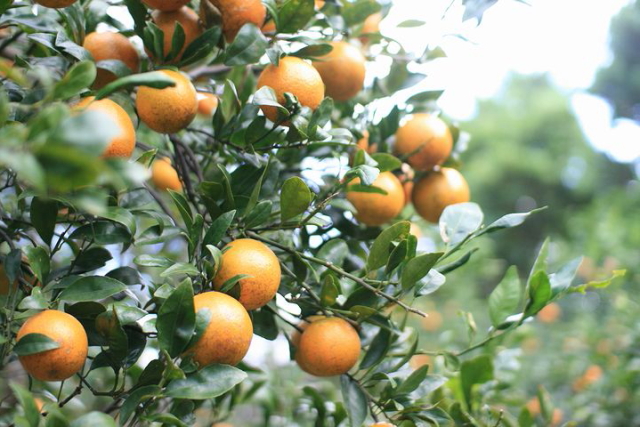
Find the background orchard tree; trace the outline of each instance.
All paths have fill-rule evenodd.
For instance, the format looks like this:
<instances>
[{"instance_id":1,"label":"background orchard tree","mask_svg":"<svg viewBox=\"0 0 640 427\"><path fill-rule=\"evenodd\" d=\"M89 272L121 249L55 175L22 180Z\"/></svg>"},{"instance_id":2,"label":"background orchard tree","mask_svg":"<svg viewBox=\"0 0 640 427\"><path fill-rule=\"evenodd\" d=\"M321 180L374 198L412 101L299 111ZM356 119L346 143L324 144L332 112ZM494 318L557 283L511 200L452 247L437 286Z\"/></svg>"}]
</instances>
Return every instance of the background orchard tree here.
<instances>
[{"instance_id":1,"label":"background orchard tree","mask_svg":"<svg viewBox=\"0 0 640 427\"><path fill-rule=\"evenodd\" d=\"M233 418L243 425L531 425L552 420L552 406L544 391L539 392L538 409L505 406L494 346L563 295L609 286L611 278L573 285L580 258L549 268L547 241L523 269L511 268L494 285L483 306L491 323L481 330L469 312L463 315L467 339L427 351L412 324L427 315L421 305L472 259L480 258L474 245L492 233L522 225L535 211L493 214L487 219L469 191L464 175L465 146L460 130L436 109L441 90L417 93L398 105L389 105L389 97L427 77L412 69L446 54L435 45L416 58L378 31L378 24L393 5L369 0L335 2L306 0L268 1L126 1L112 5L99 1L42 1L37 5L19 1L2 3L2 88L0 92L1 238L0 420L15 425L209 425ZM276 370L242 361L256 336L269 340L287 339L291 363ZM383 55L393 60L385 76L365 81L366 60ZM282 369L295 370L298 377L290 394L273 394ZM478 19L495 1L465 1L464 19ZM431 355L434 363L410 365L415 356ZM426 232L433 247L423 250L418 240ZM403 26L422 26L424 22L408 20ZM260 408L259 416L246 412L246 407Z\"/></svg>"}]
</instances>

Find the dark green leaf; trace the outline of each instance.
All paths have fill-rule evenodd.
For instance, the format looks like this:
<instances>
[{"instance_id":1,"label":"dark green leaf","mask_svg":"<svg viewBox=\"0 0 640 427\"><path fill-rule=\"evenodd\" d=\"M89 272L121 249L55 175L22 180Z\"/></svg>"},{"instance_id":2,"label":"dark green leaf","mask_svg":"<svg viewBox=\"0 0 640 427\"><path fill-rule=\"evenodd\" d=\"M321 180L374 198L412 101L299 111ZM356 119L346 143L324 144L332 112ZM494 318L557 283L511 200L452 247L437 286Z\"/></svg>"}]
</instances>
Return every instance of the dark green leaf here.
<instances>
[{"instance_id":1,"label":"dark green leaf","mask_svg":"<svg viewBox=\"0 0 640 427\"><path fill-rule=\"evenodd\" d=\"M266 39L258 27L252 24L244 24L231 44L226 50L225 65L234 66L252 64L258 62L261 57L265 54L268 44Z\"/></svg>"},{"instance_id":2,"label":"dark green leaf","mask_svg":"<svg viewBox=\"0 0 640 427\"><path fill-rule=\"evenodd\" d=\"M124 426L130 417L138 407L141 402L151 397L159 396L161 392L161 388L156 385L148 385L136 389L130 393L121 406L119 412L119 425Z\"/></svg>"},{"instance_id":3,"label":"dark green leaf","mask_svg":"<svg viewBox=\"0 0 640 427\"><path fill-rule=\"evenodd\" d=\"M165 257L157 255L151 255L143 254L134 258L133 262L139 266L148 267L154 267L167 268L175 264L175 261Z\"/></svg>"},{"instance_id":4,"label":"dark green leaf","mask_svg":"<svg viewBox=\"0 0 640 427\"><path fill-rule=\"evenodd\" d=\"M424 365L412 372L400 385L395 391L396 395L408 394L417 389L424 380L426 379L429 367L429 365Z\"/></svg>"},{"instance_id":5,"label":"dark green leaf","mask_svg":"<svg viewBox=\"0 0 640 427\"><path fill-rule=\"evenodd\" d=\"M62 300L77 302L82 301L93 301L107 298L125 290L126 286L121 282L110 277L98 276L90 276L86 277L82 277L73 283L68 287L62 291L59 297Z\"/></svg>"},{"instance_id":6,"label":"dark green leaf","mask_svg":"<svg viewBox=\"0 0 640 427\"><path fill-rule=\"evenodd\" d=\"M402 272L401 282L403 289L408 289L415 285L420 280L427 275L443 254L444 253L439 252L435 253L424 254L411 259L407 263Z\"/></svg>"},{"instance_id":7,"label":"dark green leaf","mask_svg":"<svg viewBox=\"0 0 640 427\"><path fill-rule=\"evenodd\" d=\"M308 207L312 200L313 196L306 183L300 177L291 177L285 181L282 187L280 198L281 216L281 220L284 222L304 212Z\"/></svg>"},{"instance_id":8,"label":"dark green leaf","mask_svg":"<svg viewBox=\"0 0 640 427\"><path fill-rule=\"evenodd\" d=\"M518 308L521 295L521 287L516 266L512 266L507 271L502 280L489 296L489 313L493 326L498 326L510 315L515 313Z\"/></svg>"},{"instance_id":9,"label":"dark green leaf","mask_svg":"<svg viewBox=\"0 0 640 427\"><path fill-rule=\"evenodd\" d=\"M379 332L372 341L360 364L360 369L367 369L382 361L387 353L391 344L391 340L392 336L390 331L386 328L380 328Z\"/></svg>"},{"instance_id":10,"label":"dark green leaf","mask_svg":"<svg viewBox=\"0 0 640 427\"><path fill-rule=\"evenodd\" d=\"M279 33L285 33L292 34L303 28L309 21L315 13L313 0L286 0L280 9L278 14L277 29Z\"/></svg>"},{"instance_id":11,"label":"dark green leaf","mask_svg":"<svg viewBox=\"0 0 640 427\"><path fill-rule=\"evenodd\" d=\"M391 244L393 241L405 239L409 234L410 226L411 225L409 221L401 221L382 231L372 244L367 260L366 267L368 271L373 271L387 264L391 249Z\"/></svg>"},{"instance_id":12,"label":"dark green leaf","mask_svg":"<svg viewBox=\"0 0 640 427\"><path fill-rule=\"evenodd\" d=\"M30 333L21 337L12 350L19 356L25 356L55 349L60 347L60 344L45 335L37 333Z\"/></svg>"},{"instance_id":13,"label":"dark green leaf","mask_svg":"<svg viewBox=\"0 0 640 427\"><path fill-rule=\"evenodd\" d=\"M237 210L232 210L224 213L214 220L205 235L202 244L204 248L207 245L214 245L218 244L225 235L235 216Z\"/></svg>"},{"instance_id":14,"label":"dark green leaf","mask_svg":"<svg viewBox=\"0 0 640 427\"><path fill-rule=\"evenodd\" d=\"M329 44L322 43L318 44L314 44L308 45L292 53L291 56L295 56L308 59L320 57L324 56L331 52L334 48Z\"/></svg>"},{"instance_id":15,"label":"dark green leaf","mask_svg":"<svg viewBox=\"0 0 640 427\"><path fill-rule=\"evenodd\" d=\"M93 62L94 61L86 60L74 64L60 81L56 83L49 98L53 100L65 100L74 96L90 86L94 81L96 77L96 68Z\"/></svg>"},{"instance_id":16,"label":"dark green leaf","mask_svg":"<svg viewBox=\"0 0 640 427\"><path fill-rule=\"evenodd\" d=\"M190 280L185 280L175 289L165 301L160 308L156 322L156 326L158 333L158 341L160 348L167 351L171 357L176 357L184 350L191 339L195 328L195 314L193 289Z\"/></svg>"},{"instance_id":17,"label":"dark green leaf","mask_svg":"<svg viewBox=\"0 0 640 427\"><path fill-rule=\"evenodd\" d=\"M402 165L402 161L396 157L392 155L385 153L375 153L370 156L377 162L377 167L381 172L390 171L400 168Z\"/></svg>"},{"instance_id":18,"label":"dark green leaf","mask_svg":"<svg viewBox=\"0 0 640 427\"><path fill-rule=\"evenodd\" d=\"M463 362L460 369L460 378L463 394L468 407L472 408L472 401L471 396L473 385L484 383L493 379L493 363L491 357L488 355L482 355L470 360Z\"/></svg>"},{"instance_id":19,"label":"dark green leaf","mask_svg":"<svg viewBox=\"0 0 640 427\"><path fill-rule=\"evenodd\" d=\"M342 375L340 379L343 399L348 415L352 427L358 427L362 426L367 416L368 410L368 402L365 394L359 384L346 375Z\"/></svg>"},{"instance_id":20,"label":"dark green leaf","mask_svg":"<svg viewBox=\"0 0 640 427\"><path fill-rule=\"evenodd\" d=\"M44 199L35 196L31 202L30 211L31 222L40 236L47 245L50 245L54 232L58 210L58 205L56 201Z\"/></svg>"},{"instance_id":21,"label":"dark green leaf","mask_svg":"<svg viewBox=\"0 0 640 427\"><path fill-rule=\"evenodd\" d=\"M245 218L245 224L247 228L253 228L263 224L264 223L269 220L272 209L272 202L269 200L263 200L259 202Z\"/></svg>"},{"instance_id":22,"label":"dark green leaf","mask_svg":"<svg viewBox=\"0 0 640 427\"><path fill-rule=\"evenodd\" d=\"M338 296L339 296L339 289L336 284L337 280L332 274L326 275L321 289L320 298L323 305L327 306L331 306L335 304Z\"/></svg>"},{"instance_id":23,"label":"dark green leaf","mask_svg":"<svg viewBox=\"0 0 640 427\"><path fill-rule=\"evenodd\" d=\"M96 99L101 99L106 97L119 90L132 88L138 86L146 86L158 89L165 88L171 86L175 86L174 80L163 73L156 71L155 71L130 75L116 80L110 83L98 91L95 95Z\"/></svg>"},{"instance_id":24,"label":"dark green leaf","mask_svg":"<svg viewBox=\"0 0 640 427\"><path fill-rule=\"evenodd\" d=\"M50 260L49 255L43 247L39 246L35 247L31 246L25 246L24 250L28 260L31 269L42 284L46 284L50 271Z\"/></svg>"},{"instance_id":25,"label":"dark green leaf","mask_svg":"<svg viewBox=\"0 0 640 427\"><path fill-rule=\"evenodd\" d=\"M221 395L230 390L245 379L247 375L244 371L228 365L210 365L199 371L190 375L185 379L173 380L166 388L166 396L178 399L187 399L202 400L211 399Z\"/></svg>"}]
</instances>

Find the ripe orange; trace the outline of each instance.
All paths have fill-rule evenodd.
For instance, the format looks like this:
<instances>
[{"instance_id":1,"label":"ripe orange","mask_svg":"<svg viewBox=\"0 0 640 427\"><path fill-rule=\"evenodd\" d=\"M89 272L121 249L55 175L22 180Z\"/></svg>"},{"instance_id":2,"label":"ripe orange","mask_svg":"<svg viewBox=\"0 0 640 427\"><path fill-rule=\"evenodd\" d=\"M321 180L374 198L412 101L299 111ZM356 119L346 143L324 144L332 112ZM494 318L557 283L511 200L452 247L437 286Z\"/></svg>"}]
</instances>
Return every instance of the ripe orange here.
<instances>
[{"instance_id":1,"label":"ripe orange","mask_svg":"<svg viewBox=\"0 0 640 427\"><path fill-rule=\"evenodd\" d=\"M263 34L274 33L277 31L276 25L274 21L273 20L269 20L261 27L261 31Z\"/></svg>"},{"instance_id":2,"label":"ripe orange","mask_svg":"<svg viewBox=\"0 0 640 427\"><path fill-rule=\"evenodd\" d=\"M394 425L390 423L384 422L376 422L378 423L371 424L370 427L394 427Z\"/></svg>"},{"instance_id":3,"label":"ripe orange","mask_svg":"<svg viewBox=\"0 0 640 427\"><path fill-rule=\"evenodd\" d=\"M37 3L43 6L50 8L64 8L69 6L75 3L78 0L36 0Z\"/></svg>"},{"instance_id":4,"label":"ripe orange","mask_svg":"<svg viewBox=\"0 0 640 427\"><path fill-rule=\"evenodd\" d=\"M355 215L358 221L369 226L377 226L383 224L397 216L401 211L404 206L404 193L400 182L397 177L390 172L382 172L378 176L372 185L387 192L387 194L358 192L352 191L347 192L347 199L353 204L357 211ZM350 184L359 184L360 180L356 178Z\"/></svg>"},{"instance_id":5,"label":"ripe orange","mask_svg":"<svg viewBox=\"0 0 640 427\"><path fill-rule=\"evenodd\" d=\"M210 314L210 319L207 327L199 340L190 348L186 351L185 355L192 355L194 361L202 367L215 363L235 365L241 361L248 351L253 335L253 327L250 316L241 304L233 298L223 293L211 291L199 294L194 297L194 303L195 311L208 310Z\"/></svg>"},{"instance_id":6,"label":"ripe orange","mask_svg":"<svg viewBox=\"0 0 640 427\"><path fill-rule=\"evenodd\" d=\"M200 115L205 116L211 117L215 112L217 108L219 101L217 96L211 93L205 92L197 92L198 106L197 108Z\"/></svg>"},{"instance_id":7,"label":"ripe orange","mask_svg":"<svg viewBox=\"0 0 640 427\"><path fill-rule=\"evenodd\" d=\"M176 22L180 23L184 30L185 36L185 40L182 48L178 54L170 63L176 62L181 58L184 51L189 44L202 34L202 28L200 25L198 16L193 10L186 6L184 6L174 11L168 11L156 10L152 12L152 21L164 32L163 55L166 56L170 53L172 45L172 40L175 29Z\"/></svg>"},{"instance_id":8,"label":"ripe orange","mask_svg":"<svg viewBox=\"0 0 640 427\"><path fill-rule=\"evenodd\" d=\"M422 323L423 329L430 332L434 332L440 329L443 323L443 319L441 314L437 311L428 311L427 316L422 319Z\"/></svg>"},{"instance_id":9,"label":"ripe orange","mask_svg":"<svg viewBox=\"0 0 640 427\"><path fill-rule=\"evenodd\" d=\"M319 10L320 9L325 6L325 1L323 0L315 0L315 8Z\"/></svg>"},{"instance_id":10,"label":"ripe orange","mask_svg":"<svg viewBox=\"0 0 640 427\"><path fill-rule=\"evenodd\" d=\"M255 25L259 28L263 25L266 17L266 8L260 0L211 0L211 3L220 11L222 18L222 26L226 41L231 42L235 37L243 25L250 23Z\"/></svg>"},{"instance_id":11,"label":"ripe orange","mask_svg":"<svg viewBox=\"0 0 640 427\"><path fill-rule=\"evenodd\" d=\"M169 158L161 158L154 161L151 168L151 177L154 184L159 190L165 191L169 189L176 191L182 191L182 184L177 172L173 167Z\"/></svg>"},{"instance_id":12,"label":"ripe orange","mask_svg":"<svg viewBox=\"0 0 640 427\"><path fill-rule=\"evenodd\" d=\"M321 377L339 375L345 373L355 365L359 358L361 343L357 332L347 321L336 317L330 317L316 320L306 327L301 334L294 358L302 370L313 375Z\"/></svg>"},{"instance_id":13,"label":"ripe orange","mask_svg":"<svg viewBox=\"0 0 640 427\"><path fill-rule=\"evenodd\" d=\"M412 356L409 362L410 367L415 370L425 365L431 365L432 363L430 356L423 354L417 354L413 356Z\"/></svg>"},{"instance_id":14,"label":"ripe orange","mask_svg":"<svg viewBox=\"0 0 640 427\"><path fill-rule=\"evenodd\" d=\"M422 171L431 170L434 166L442 164L449 156L451 152L453 144L453 139L450 131L447 125L442 120L435 116L429 114L419 113L414 116L397 130L394 151L400 155L408 155L411 153L415 153L408 158L408 163L416 169Z\"/></svg>"},{"instance_id":15,"label":"ripe orange","mask_svg":"<svg viewBox=\"0 0 640 427\"><path fill-rule=\"evenodd\" d=\"M410 234L414 235L416 238L420 239L423 235L421 228L416 224L412 222L411 221L410 228Z\"/></svg>"},{"instance_id":16,"label":"ripe orange","mask_svg":"<svg viewBox=\"0 0 640 427\"><path fill-rule=\"evenodd\" d=\"M69 314L56 310L45 310L29 318L18 331L16 338L18 343L23 336L32 333L37 333L45 335L59 344L58 348L34 354L19 357L21 364L30 375L39 380L46 381L59 381L69 378L79 371L83 366L87 357L88 347L88 340L85 330L79 321Z\"/></svg>"},{"instance_id":17,"label":"ripe orange","mask_svg":"<svg viewBox=\"0 0 640 427\"><path fill-rule=\"evenodd\" d=\"M108 99L95 100L95 97L91 96L83 98L73 106L73 109L79 109L87 111L96 111L105 114L114 124L119 130L119 134L112 139L103 154L103 157L116 157L127 158L131 157L135 147L136 139L136 132L130 117L125 110L112 100Z\"/></svg>"},{"instance_id":18,"label":"ripe orange","mask_svg":"<svg viewBox=\"0 0 640 427\"><path fill-rule=\"evenodd\" d=\"M560 306L556 303L552 302L540 310L536 316L538 320L544 323L553 323L557 321L561 315L561 310Z\"/></svg>"},{"instance_id":19,"label":"ripe orange","mask_svg":"<svg viewBox=\"0 0 640 427\"><path fill-rule=\"evenodd\" d=\"M151 8L156 9L162 11L174 11L179 9L189 3L189 0L143 0L143 4L144 3Z\"/></svg>"},{"instance_id":20,"label":"ripe orange","mask_svg":"<svg viewBox=\"0 0 640 427\"><path fill-rule=\"evenodd\" d=\"M288 92L296 96L302 106L306 106L315 110L322 101L324 97L324 85L318 71L311 65L307 62L297 57L288 56L280 59L278 66L271 64L266 67L259 76L257 83L258 88L265 86L271 87L275 92L279 103L285 104L284 93ZM262 106L261 108L263 112L271 121L276 122L278 113L276 107Z\"/></svg>"},{"instance_id":21,"label":"ripe orange","mask_svg":"<svg viewBox=\"0 0 640 427\"><path fill-rule=\"evenodd\" d=\"M296 348L299 344L301 333L313 322L327 317L323 315L311 315L304 319L297 325L298 329L295 329L291 336L291 344Z\"/></svg>"},{"instance_id":22,"label":"ripe orange","mask_svg":"<svg viewBox=\"0 0 640 427\"><path fill-rule=\"evenodd\" d=\"M279 287L281 278L281 269L278 259L271 249L261 242L251 239L237 239L227 244L223 250L221 265L213 281L214 289L220 289L226 281L241 273L251 276L240 280L237 284L239 291L238 301L248 310L252 310L264 306L274 297Z\"/></svg>"},{"instance_id":23,"label":"ripe orange","mask_svg":"<svg viewBox=\"0 0 640 427\"><path fill-rule=\"evenodd\" d=\"M344 41L336 41L330 43L333 48L331 52L313 61L313 65L318 71L325 85L325 89L326 95L331 97L337 101L346 101L354 97L359 93L363 86L365 77L365 58L361 51L356 47Z\"/></svg>"},{"instance_id":24,"label":"ripe orange","mask_svg":"<svg viewBox=\"0 0 640 427\"><path fill-rule=\"evenodd\" d=\"M413 188L412 197L412 202L418 214L427 220L434 223L438 222L440 216L445 208L450 205L470 201L470 193L468 185L465 179L457 170L449 168L442 168L438 171L434 171L427 174L418 181Z\"/></svg>"},{"instance_id":25,"label":"ripe orange","mask_svg":"<svg viewBox=\"0 0 640 427\"><path fill-rule=\"evenodd\" d=\"M113 32L101 32L103 33L92 32L86 36L83 43L83 47L92 55L93 59L97 62L105 60L120 60L134 73L138 71L139 67L139 57L137 52L131 43L128 38L119 33ZM96 88L100 88L113 81L117 78L113 73L104 69L98 68L96 80L93 85Z\"/></svg>"},{"instance_id":26,"label":"ripe orange","mask_svg":"<svg viewBox=\"0 0 640 427\"><path fill-rule=\"evenodd\" d=\"M360 39L363 44L367 44L370 40L367 34L377 33L381 32L379 26L381 21L383 17L381 13L377 12L367 17L364 22L361 30L361 34Z\"/></svg>"},{"instance_id":27,"label":"ripe orange","mask_svg":"<svg viewBox=\"0 0 640 427\"><path fill-rule=\"evenodd\" d=\"M182 73L169 70L159 70L164 74L174 80L176 84L162 89L157 89L145 86L139 88L136 99L136 106L140 119L150 128L160 133L175 133L187 127L195 117L197 110L197 100L196 91L190 80Z\"/></svg>"}]
</instances>

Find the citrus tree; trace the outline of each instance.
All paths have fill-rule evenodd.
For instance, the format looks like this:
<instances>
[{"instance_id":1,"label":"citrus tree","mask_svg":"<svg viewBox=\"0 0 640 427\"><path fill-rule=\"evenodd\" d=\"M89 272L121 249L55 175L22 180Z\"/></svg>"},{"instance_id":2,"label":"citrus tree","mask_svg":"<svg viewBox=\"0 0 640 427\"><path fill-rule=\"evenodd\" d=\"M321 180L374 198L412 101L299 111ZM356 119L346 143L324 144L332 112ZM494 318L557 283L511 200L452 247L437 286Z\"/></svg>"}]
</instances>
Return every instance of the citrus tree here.
<instances>
[{"instance_id":1,"label":"citrus tree","mask_svg":"<svg viewBox=\"0 0 640 427\"><path fill-rule=\"evenodd\" d=\"M418 57L407 53L396 41L380 34L378 25L393 5L370 0L340 1L179 0L115 1L39 0L39 4L5 1L0 6L2 88L0 92L0 318L0 421L19 426L149 425L221 425L243 405L261 406L265 425L532 425L552 420L552 405L541 392L538 412L505 407L504 386L494 368L494 345L562 295L607 286L611 280L573 285L580 258L549 271L546 242L528 274L510 268L485 303L491 326L481 335L472 316L464 316L469 335L467 344L428 352L442 363L410 369L409 360L424 353L411 319L425 316L420 304L447 282L447 276L477 256L474 242L493 232L521 225L533 212L512 213L486 221L463 176L465 139L454 125L439 115L435 102L443 91L420 92L393 106L391 96L425 79L416 68L445 54L433 45ZM257 336L270 340L287 339L292 363L302 373L288 404L302 411L287 415L257 397L272 386L263 374L275 366L253 366L242 361ZM388 57L390 65L382 77L366 79L368 59ZM464 18L479 18L494 1L464 1ZM425 22L411 20L402 26L422 26Z\"/></svg>"}]
</instances>

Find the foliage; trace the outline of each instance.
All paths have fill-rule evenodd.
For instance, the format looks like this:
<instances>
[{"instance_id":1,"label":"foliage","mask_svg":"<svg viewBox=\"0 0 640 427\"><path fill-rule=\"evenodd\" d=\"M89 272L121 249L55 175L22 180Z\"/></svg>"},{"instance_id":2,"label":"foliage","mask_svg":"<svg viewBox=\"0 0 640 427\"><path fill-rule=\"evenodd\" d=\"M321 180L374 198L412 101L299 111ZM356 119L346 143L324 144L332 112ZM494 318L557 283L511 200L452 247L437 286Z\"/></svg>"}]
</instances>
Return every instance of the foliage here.
<instances>
[{"instance_id":1,"label":"foliage","mask_svg":"<svg viewBox=\"0 0 640 427\"><path fill-rule=\"evenodd\" d=\"M402 117L414 111L432 111L439 92L422 93L384 115L377 102L425 78L409 71L413 64L431 61L430 50L420 57L410 57L395 41L374 34L365 40L371 54L388 56L394 60L387 76L376 79L352 101L336 105L328 98L313 112L289 95L281 106L270 90L255 91L256 72L268 62L277 63L284 52L312 58L339 34L358 35L364 20L384 7L372 0L325 4L320 14L313 11L310 0L265 3L279 31L269 38L247 23L230 44L222 40L219 19L204 19L209 28L186 48L175 67L184 67L198 87L220 94L220 105L211 119L200 118L179 134L159 135L138 124L136 161L100 157L114 130L101 114L78 114L69 107L79 96L91 93L97 67L104 67L121 77L93 94L114 99L131 113L137 86L165 87L172 83L152 71L162 65L144 61L142 73L126 76L110 64L95 64L81 46L84 35L102 22L141 39L150 56L174 62L183 42L178 29L170 52L163 52L161 30L149 22L147 9L139 2L126 0L117 10L130 14L135 28L126 28L108 12L106 3L94 0L56 11L17 2L2 12L1 25L10 27L15 66L5 72L0 93L0 149L2 266L9 283L19 282L0 302L0 364L3 374L17 370L20 374L6 382L17 405L1 403L0 420L22 425L133 425L140 424L193 425L200 415L209 423L231 417L245 405L260 405L267 426L273 416L289 415L285 425L359 425L383 418L399 425L515 425L515 417L505 413L494 397L501 389L500 360L480 351L495 345L529 321L548 304L574 292L575 260L550 270L545 243L522 284L512 269L490 294L486 311L492 322L482 335L472 315L465 315L468 341L426 351L409 322L425 314L417 305L439 289L473 257L475 244L491 233L521 225L535 211L485 216L477 203L450 205L441 217L433 247L423 253L410 229L411 209L405 209L396 222L383 229L363 227L353 219L353 207L344 199L347 182L359 176L365 192L381 170L397 170L401 163L388 148ZM182 355L200 336L210 320L193 315L193 295L210 289L226 242L243 236L264 242L276 252L284 273L276 300L251 313L256 335L272 341L293 334L300 319L319 313L342 317L358 328L364 352L356 369L326 384L308 380L296 404L307 409L304 415L279 413L279 406L263 397L279 375L268 367L215 365L198 367ZM37 311L49 308L62 309L80 321L89 336L90 356L83 370L61 385L28 380L18 367L17 356L47 351L51 344L37 336L17 345L15 335L21 324ZM146 183L149 163L157 156L172 157L185 191L160 193ZM346 166L356 140L366 129L384 157L358 152L351 167ZM275 106L287 114L284 122L270 123L259 112L259 106ZM428 353L437 358L437 373L429 366L409 368L413 356ZM468 1L466 18L479 17L494 1ZM339 172L322 174L323 162L336 166ZM47 400L39 417L35 396Z\"/></svg>"}]
</instances>

